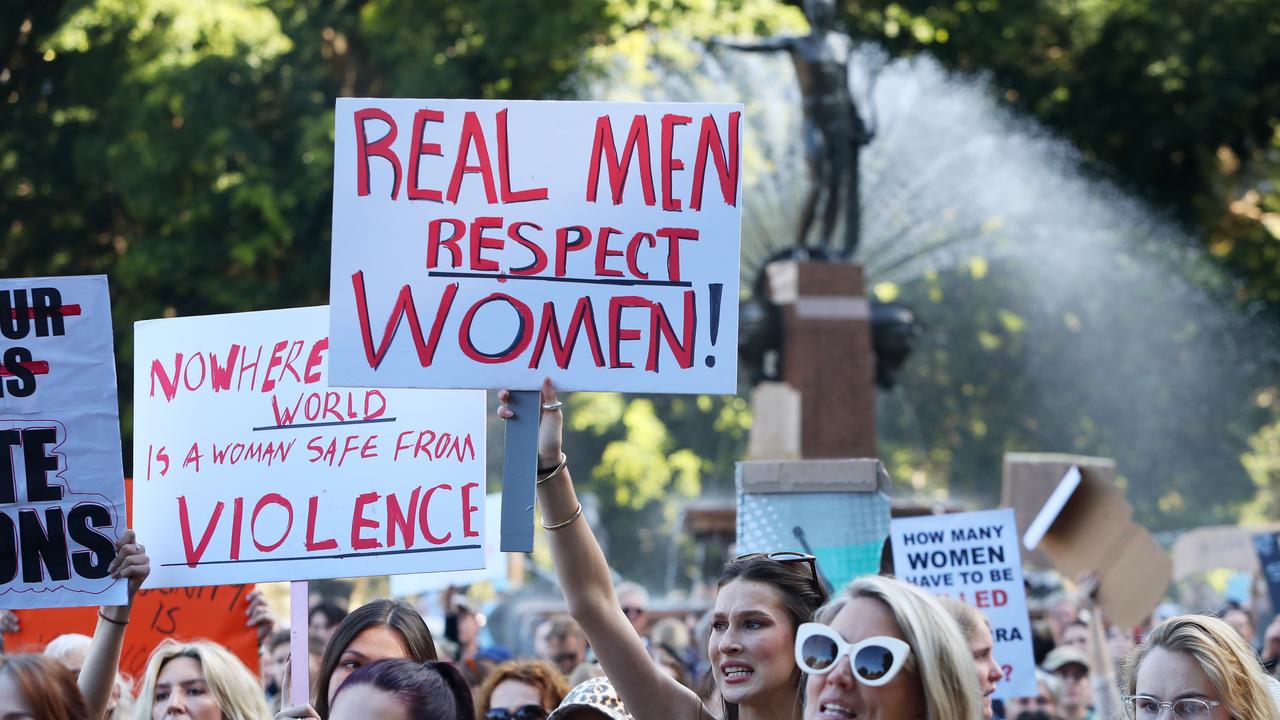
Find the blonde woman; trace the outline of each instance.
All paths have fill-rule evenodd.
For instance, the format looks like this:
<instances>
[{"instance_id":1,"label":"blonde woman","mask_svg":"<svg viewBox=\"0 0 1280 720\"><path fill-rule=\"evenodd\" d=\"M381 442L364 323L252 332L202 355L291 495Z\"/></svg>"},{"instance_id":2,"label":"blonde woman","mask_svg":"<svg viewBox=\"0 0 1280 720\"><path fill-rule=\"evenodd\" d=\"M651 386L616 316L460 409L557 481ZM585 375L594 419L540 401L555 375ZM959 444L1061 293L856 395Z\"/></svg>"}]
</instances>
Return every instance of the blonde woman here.
<instances>
[{"instance_id":1,"label":"blonde woman","mask_svg":"<svg viewBox=\"0 0 1280 720\"><path fill-rule=\"evenodd\" d=\"M241 661L222 646L206 641L180 643L166 639L154 650L148 662L135 708L135 720L159 720L171 716L187 717L191 720L264 720L271 717L267 707L263 690L253 675Z\"/></svg>"},{"instance_id":2,"label":"blonde woman","mask_svg":"<svg viewBox=\"0 0 1280 720\"><path fill-rule=\"evenodd\" d=\"M869 720L981 720L981 698L972 657L959 628L935 598L906 583L878 575L854 580L843 593L818 611L815 622L801 625L795 643L796 664L808 677L805 692L804 720L851 718Z\"/></svg>"},{"instance_id":3,"label":"blonde woman","mask_svg":"<svg viewBox=\"0 0 1280 720\"><path fill-rule=\"evenodd\" d=\"M1183 615L1168 619L1148 634L1145 640L1131 652L1124 666L1124 702L1133 720L1280 720L1280 714L1270 694L1268 680L1256 653L1231 626L1221 620L1207 616Z\"/></svg>"},{"instance_id":4,"label":"blonde woman","mask_svg":"<svg viewBox=\"0 0 1280 720\"><path fill-rule=\"evenodd\" d=\"M979 610L954 598L948 597L939 597L940 603L956 622L967 643L976 667L979 689L982 696L982 720L991 720L994 714L992 704L992 696L1000 680L1004 679L1004 672L993 655L994 643L989 621Z\"/></svg>"}]
</instances>

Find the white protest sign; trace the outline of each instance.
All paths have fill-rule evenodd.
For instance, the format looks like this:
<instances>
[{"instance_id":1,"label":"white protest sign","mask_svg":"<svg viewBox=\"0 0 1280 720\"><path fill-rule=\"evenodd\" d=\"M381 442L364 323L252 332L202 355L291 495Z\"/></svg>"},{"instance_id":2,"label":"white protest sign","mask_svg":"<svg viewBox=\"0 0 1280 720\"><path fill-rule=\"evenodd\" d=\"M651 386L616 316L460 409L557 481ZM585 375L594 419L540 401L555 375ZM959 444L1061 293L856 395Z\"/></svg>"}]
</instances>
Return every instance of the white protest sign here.
<instances>
[{"instance_id":1,"label":"white protest sign","mask_svg":"<svg viewBox=\"0 0 1280 720\"><path fill-rule=\"evenodd\" d=\"M431 573L396 575L389 578L390 596L400 598L445 590L449 587L463 587L473 584L487 582L492 583L495 590L500 592L506 589L510 563L509 554L500 551L500 524L496 519L500 517L502 500L501 493L490 493L486 499L486 517L495 520L485 525L485 568L477 570L443 574Z\"/></svg>"},{"instance_id":2,"label":"white protest sign","mask_svg":"<svg viewBox=\"0 0 1280 720\"><path fill-rule=\"evenodd\" d=\"M134 522L141 537L165 538L148 546L153 568L148 586L162 587L476 569L484 566L485 448L484 393L471 391L395 391L329 388L325 378L328 351L326 307L307 308L139 322L135 332Z\"/></svg>"},{"instance_id":3,"label":"white protest sign","mask_svg":"<svg viewBox=\"0 0 1280 720\"><path fill-rule=\"evenodd\" d=\"M995 698L1035 696L1036 692L1035 667L1014 513L1010 508L977 512L893 519L890 526L896 576L938 595L951 596L981 610L989 622L994 642L994 656L1006 675L996 687Z\"/></svg>"},{"instance_id":4,"label":"white protest sign","mask_svg":"<svg viewBox=\"0 0 1280 720\"><path fill-rule=\"evenodd\" d=\"M332 383L338 385L535 389L548 374L560 388L691 393L735 392L741 191L741 105L718 104L491 101L342 98L336 108L331 296Z\"/></svg>"},{"instance_id":5,"label":"white protest sign","mask_svg":"<svg viewBox=\"0 0 1280 720\"><path fill-rule=\"evenodd\" d=\"M127 596L126 583L110 579L107 568L115 556L114 544L126 524L110 302L106 276L0 280L0 608L38 608L124 604Z\"/></svg>"}]
</instances>

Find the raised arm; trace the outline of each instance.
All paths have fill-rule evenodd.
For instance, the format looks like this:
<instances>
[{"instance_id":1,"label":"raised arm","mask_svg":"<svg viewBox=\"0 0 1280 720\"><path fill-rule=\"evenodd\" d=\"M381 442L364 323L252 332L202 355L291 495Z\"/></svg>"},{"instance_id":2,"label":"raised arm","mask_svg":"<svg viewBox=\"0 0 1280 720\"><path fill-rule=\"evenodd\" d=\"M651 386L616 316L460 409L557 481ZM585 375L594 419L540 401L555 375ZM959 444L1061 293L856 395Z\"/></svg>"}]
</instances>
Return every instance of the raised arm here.
<instances>
[{"instance_id":1,"label":"raised arm","mask_svg":"<svg viewBox=\"0 0 1280 720\"><path fill-rule=\"evenodd\" d=\"M120 659L125 630L130 618L134 596L150 572L149 559L145 552L145 547L137 543L133 529L127 529L116 542L116 556L108 567L111 577L127 580L127 604L118 606L100 606L98 613L98 620L89 649L77 681L91 718L102 718L109 703Z\"/></svg>"},{"instance_id":2,"label":"raised arm","mask_svg":"<svg viewBox=\"0 0 1280 720\"><path fill-rule=\"evenodd\" d=\"M1087 611L1090 642L1090 660L1094 667L1091 676L1097 718L1120 718L1124 716L1123 704L1115 671L1115 666L1107 640L1105 619L1101 607L1097 605L1096 598L1100 579L1095 571L1087 571L1077 578L1081 608Z\"/></svg>"},{"instance_id":3,"label":"raised arm","mask_svg":"<svg viewBox=\"0 0 1280 720\"><path fill-rule=\"evenodd\" d=\"M587 522L581 518L581 508L570 477L569 464L561 449L563 417L552 383L546 380L541 391L537 497L542 509L542 522L549 531L553 562L570 613L583 629L606 674L613 682L625 706L636 720L694 720L700 715L701 703L691 691L680 685L652 661L643 642L623 613L615 596L607 561ZM515 416L507 405L509 393L504 390L499 393L499 416L507 420Z\"/></svg>"}]
</instances>

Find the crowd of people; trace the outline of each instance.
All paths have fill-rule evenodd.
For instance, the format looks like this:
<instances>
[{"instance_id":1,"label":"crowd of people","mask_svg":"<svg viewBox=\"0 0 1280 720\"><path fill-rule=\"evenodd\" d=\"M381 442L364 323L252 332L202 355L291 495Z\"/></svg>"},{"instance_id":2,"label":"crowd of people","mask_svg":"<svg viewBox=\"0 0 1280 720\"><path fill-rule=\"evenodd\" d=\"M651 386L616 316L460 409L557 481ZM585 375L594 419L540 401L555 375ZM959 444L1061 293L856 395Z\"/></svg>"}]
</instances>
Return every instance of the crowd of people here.
<instances>
[{"instance_id":1,"label":"crowd of people","mask_svg":"<svg viewBox=\"0 0 1280 720\"><path fill-rule=\"evenodd\" d=\"M348 611L322 602L309 611L309 703L289 704L290 644L259 594L251 597L247 621L260 632L261 674L254 674L234 654L212 641L165 641L156 647L136 684L117 672L134 595L150 570L145 548L128 531L121 537L110 572L129 584L129 604L100 608L93 637L63 635L38 654L0 655L0 718L54 720L189 718L195 720L331 719L414 720L987 720L1280 720L1280 685L1268 672L1280 650L1280 624L1268 628L1257 648L1250 616L1237 607L1219 614L1179 614L1141 628L1114 628L1095 604L1096 576L1078 577L1076 594L1051 608L1038 635L1035 695L996 701L993 696L1005 677L986 617L968 605L931 595L886 573L862 578L829 593L812 555L785 550L736 557L725 565L705 622L653 618L645 589L629 584L614 586L611 571L574 494L569 460L561 448L562 407L549 384L543 386L537 493L568 615L546 619L535 633L535 657L514 658L498 647L481 647L481 618L464 598L448 597L444 637L434 637L419 611L405 601L379 599ZM500 417L513 417L501 393Z\"/></svg>"}]
</instances>

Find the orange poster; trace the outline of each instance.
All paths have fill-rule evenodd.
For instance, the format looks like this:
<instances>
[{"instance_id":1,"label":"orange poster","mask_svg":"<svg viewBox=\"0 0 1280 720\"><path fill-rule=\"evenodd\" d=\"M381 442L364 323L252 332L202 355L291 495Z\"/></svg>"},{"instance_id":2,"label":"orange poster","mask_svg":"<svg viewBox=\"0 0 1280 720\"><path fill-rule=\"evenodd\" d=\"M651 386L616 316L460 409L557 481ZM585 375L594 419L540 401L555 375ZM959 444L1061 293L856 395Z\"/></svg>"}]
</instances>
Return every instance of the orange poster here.
<instances>
[{"instance_id":1,"label":"orange poster","mask_svg":"<svg viewBox=\"0 0 1280 720\"><path fill-rule=\"evenodd\" d=\"M166 637L182 641L201 638L212 640L228 648L256 674L259 660L256 630L246 625L248 604L247 597L253 584L143 590L136 597L122 652L121 670L136 679L142 674L151 651ZM92 635L97 619L97 607L26 610L17 611L21 627L19 632L5 636L5 649L9 652L39 652L53 638L66 633Z\"/></svg>"}]
</instances>

